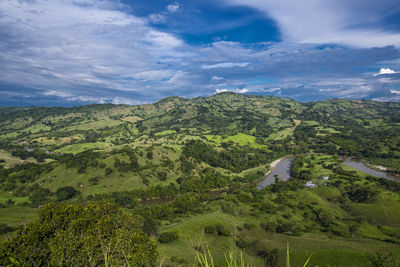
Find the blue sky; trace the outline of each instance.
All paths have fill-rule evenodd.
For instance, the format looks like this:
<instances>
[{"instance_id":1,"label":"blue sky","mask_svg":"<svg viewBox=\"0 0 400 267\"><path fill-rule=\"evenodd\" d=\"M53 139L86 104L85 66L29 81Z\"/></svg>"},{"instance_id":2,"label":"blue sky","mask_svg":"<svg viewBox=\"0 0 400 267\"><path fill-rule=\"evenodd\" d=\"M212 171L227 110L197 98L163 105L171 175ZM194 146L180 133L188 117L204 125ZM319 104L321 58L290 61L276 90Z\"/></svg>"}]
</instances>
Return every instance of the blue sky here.
<instances>
[{"instance_id":1,"label":"blue sky","mask_svg":"<svg viewBox=\"0 0 400 267\"><path fill-rule=\"evenodd\" d=\"M302 0L218 0L175 1L159 0L134 1L88 0L1 0L0 5L0 106L38 105L57 106L69 106L93 103L138 104L153 102L161 98L172 95L187 97L206 96L225 91L252 94L285 96L302 101L312 101L330 98L371 99L382 101L400 101L400 6L397 0Z\"/></svg>"}]
</instances>

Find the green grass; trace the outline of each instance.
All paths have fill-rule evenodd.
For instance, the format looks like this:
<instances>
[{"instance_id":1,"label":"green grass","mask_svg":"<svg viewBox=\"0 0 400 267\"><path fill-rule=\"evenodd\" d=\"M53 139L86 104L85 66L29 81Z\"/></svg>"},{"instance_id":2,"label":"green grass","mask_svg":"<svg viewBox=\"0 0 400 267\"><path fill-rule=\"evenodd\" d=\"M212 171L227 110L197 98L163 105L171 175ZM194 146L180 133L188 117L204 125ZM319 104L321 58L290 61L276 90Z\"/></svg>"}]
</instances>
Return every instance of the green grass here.
<instances>
[{"instance_id":1,"label":"green grass","mask_svg":"<svg viewBox=\"0 0 400 267\"><path fill-rule=\"evenodd\" d=\"M66 169L64 165L59 166L49 173L43 174L41 180L42 187L48 188L53 192L57 191L58 188L65 186L72 186L82 193L84 197L88 195L98 194L110 192L136 189L145 187L142 183L141 177L136 176L129 172L125 173L122 173L115 171L106 177L104 174L104 169L96 168L89 168L83 173L78 173L76 168ZM99 181L97 185L90 184L89 180L92 176L99 177Z\"/></svg>"},{"instance_id":2,"label":"green grass","mask_svg":"<svg viewBox=\"0 0 400 267\"><path fill-rule=\"evenodd\" d=\"M400 227L400 200L399 196L393 193L380 193L372 203L363 203L353 204L351 207L352 211L356 214L364 216L368 218L368 220L375 224L379 225L383 225L396 227Z\"/></svg>"},{"instance_id":3,"label":"green grass","mask_svg":"<svg viewBox=\"0 0 400 267\"><path fill-rule=\"evenodd\" d=\"M4 203L6 201L9 199L12 199L16 205L24 203L29 201L28 197L16 197L11 194L9 193L11 192L6 192L2 191L4 192L0 192L0 202Z\"/></svg>"},{"instance_id":4,"label":"green grass","mask_svg":"<svg viewBox=\"0 0 400 267\"><path fill-rule=\"evenodd\" d=\"M266 248L278 248L281 252L281 256L279 262L279 266L284 266L284 254L286 247L286 243L289 242L291 250L290 255L291 266L302 266L311 254L312 256L308 266L368 266L369 262L368 255L373 255L377 252L381 251L392 252L398 257L400 256L399 252L394 244L358 237L354 239L348 239L337 237L330 238L323 233L308 233L298 237L279 234L271 234L264 231L256 224L256 228L252 230L246 231L244 235L247 240L258 240L256 245L259 249ZM171 244L159 244L158 249L160 256L160 261L166 261L170 255L174 255L184 259L190 265L196 260L196 250L193 248L200 245L210 248L216 266L224 266L225 260L224 255L233 250L241 251L235 246L235 241L240 233L233 230L237 226L249 221L252 217L226 214L220 211L214 211L207 214L194 215L190 217L186 217L181 221L170 224L165 224L161 227L161 231L171 230L179 232L180 238L175 242ZM227 237L208 235L203 232L204 226L219 224L229 228L232 232L232 236ZM263 266L262 259L256 256L254 251L247 251L246 248L243 252L246 263L253 263L249 266ZM386 236L378 231L377 236Z\"/></svg>"},{"instance_id":5,"label":"green grass","mask_svg":"<svg viewBox=\"0 0 400 267\"><path fill-rule=\"evenodd\" d=\"M242 146L249 146L259 148L267 148L265 147L267 146L256 143L256 137L242 133L235 134L237 135L227 137L222 140L224 142L228 142L230 141L234 143L238 144Z\"/></svg>"},{"instance_id":6,"label":"green grass","mask_svg":"<svg viewBox=\"0 0 400 267\"><path fill-rule=\"evenodd\" d=\"M14 207L0 209L0 221L1 223L5 223L11 226L16 226L25 223L27 223L37 218L38 218L38 209L35 208L23 207L14 206Z\"/></svg>"},{"instance_id":7,"label":"green grass","mask_svg":"<svg viewBox=\"0 0 400 267\"><path fill-rule=\"evenodd\" d=\"M176 133L176 131L172 130L165 130L160 132L159 132L154 135L159 136L161 136L168 135Z\"/></svg>"},{"instance_id":8,"label":"green grass","mask_svg":"<svg viewBox=\"0 0 400 267\"><path fill-rule=\"evenodd\" d=\"M0 163L0 165L4 166L8 168L20 163L25 162L36 162L36 160L31 158L30 158L26 160L21 160L20 158L12 156L11 154L3 150L0 150L0 159L4 160L5 161L4 163Z\"/></svg>"},{"instance_id":9,"label":"green grass","mask_svg":"<svg viewBox=\"0 0 400 267\"><path fill-rule=\"evenodd\" d=\"M164 225L159 229L162 231L171 230L179 232L180 238L172 244L159 244L158 247L160 261L167 259L172 255L185 259L188 264L190 265L196 261L196 251L193 247L200 246L205 247L207 246L211 248L215 263L219 266L225 262L224 254L235 248L234 238L230 237L212 236L205 234L203 230L205 226L210 225L222 224L233 232L236 227L247 220L244 218L238 218L224 213L220 211L216 211L208 214L200 215L195 215L191 217L185 218L180 222ZM258 259L250 256L246 253L244 258L249 258L254 262L259 264L262 262Z\"/></svg>"},{"instance_id":10,"label":"green grass","mask_svg":"<svg viewBox=\"0 0 400 267\"><path fill-rule=\"evenodd\" d=\"M71 153L76 154L90 149L95 150L106 150L111 148L112 146L112 144L104 142L97 142L95 143L91 143L75 144L67 145L61 148L56 150L56 152L63 153Z\"/></svg>"}]
</instances>

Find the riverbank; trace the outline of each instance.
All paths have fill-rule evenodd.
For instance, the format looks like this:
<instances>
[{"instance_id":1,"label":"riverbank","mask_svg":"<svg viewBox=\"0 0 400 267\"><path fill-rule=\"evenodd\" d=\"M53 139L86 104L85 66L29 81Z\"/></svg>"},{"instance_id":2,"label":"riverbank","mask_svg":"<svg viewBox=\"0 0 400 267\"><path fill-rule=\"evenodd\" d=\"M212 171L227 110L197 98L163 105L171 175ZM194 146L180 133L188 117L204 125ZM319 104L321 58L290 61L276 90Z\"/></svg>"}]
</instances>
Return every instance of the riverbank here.
<instances>
[{"instance_id":1,"label":"riverbank","mask_svg":"<svg viewBox=\"0 0 400 267\"><path fill-rule=\"evenodd\" d=\"M367 174L380 178L382 178L398 182L400 182L400 177L392 174L389 172L378 169L372 167L371 164L367 163L363 160L356 159L344 157L339 158L343 161L343 163L349 166Z\"/></svg>"},{"instance_id":2,"label":"riverbank","mask_svg":"<svg viewBox=\"0 0 400 267\"><path fill-rule=\"evenodd\" d=\"M258 183L265 179L276 167L280 162L286 158L288 157L283 157L281 158L280 158L270 163L270 167L268 171L266 173L262 178L258 179L251 183Z\"/></svg>"},{"instance_id":3,"label":"riverbank","mask_svg":"<svg viewBox=\"0 0 400 267\"><path fill-rule=\"evenodd\" d=\"M275 182L276 177L283 181L290 179L290 170L292 162L294 158L294 156L287 156L282 158L281 158L274 161L270 164L270 169L267 173L263 178L258 180L258 189L262 189L271 184Z\"/></svg>"},{"instance_id":4,"label":"riverbank","mask_svg":"<svg viewBox=\"0 0 400 267\"><path fill-rule=\"evenodd\" d=\"M279 164L280 163L287 158L289 157L287 156L277 159L270 163L270 167L269 169L263 177L254 181L243 184L241 184L240 188L245 188L250 186L252 185L256 185L263 181ZM176 197L180 196L180 194L174 197L156 198L142 199L138 199L139 202L145 205L149 205L165 203L171 201ZM211 196L215 196L225 192L228 192L230 189L230 187L224 187L222 188L217 188L209 190L209 191L205 193Z\"/></svg>"}]
</instances>

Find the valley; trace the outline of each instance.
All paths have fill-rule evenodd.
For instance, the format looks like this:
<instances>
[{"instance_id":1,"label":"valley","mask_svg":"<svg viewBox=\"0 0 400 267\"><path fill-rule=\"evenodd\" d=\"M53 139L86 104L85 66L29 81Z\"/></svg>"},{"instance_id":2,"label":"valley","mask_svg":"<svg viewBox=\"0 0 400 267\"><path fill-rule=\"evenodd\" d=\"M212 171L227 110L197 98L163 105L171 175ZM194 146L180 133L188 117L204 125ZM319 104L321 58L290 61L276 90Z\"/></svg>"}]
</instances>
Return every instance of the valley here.
<instances>
[{"instance_id":1,"label":"valley","mask_svg":"<svg viewBox=\"0 0 400 267\"><path fill-rule=\"evenodd\" d=\"M1 238L4 242L0 247L0 265L10 264L10 257L18 257L12 238L20 235L15 230L48 217L42 217L53 209L74 209L111 204L134 219L137 228L156 246L155 253L147 258L152 264L166 266L191 266L198 264L196 255L210 253L217 266L224 266L226 253L233 252L239 259L241 254L248 266L284 266L286 247L290 243L290 257L293 266L302 266L311 255L310 266L395 266L390 264L400 261L400 183L397 177L400 173L400 103L335 99L317 102L301 103L288 98L255 96L230 93L221 93L210 96L190 99L175 97L168 97L152 104L134 106L105 104L60 108L29 107L25 108L0 108L0 212ZM386 171L380 175L367 167L381 165ZM46 236L51 244L59 232ZM56 253L49 247L43 247L43 253ZM27 246L37 246L33 238ZM365 165L348 159L361 160ZM309 180L314 187L305 186Z\"/></svg>"}]
</instances>

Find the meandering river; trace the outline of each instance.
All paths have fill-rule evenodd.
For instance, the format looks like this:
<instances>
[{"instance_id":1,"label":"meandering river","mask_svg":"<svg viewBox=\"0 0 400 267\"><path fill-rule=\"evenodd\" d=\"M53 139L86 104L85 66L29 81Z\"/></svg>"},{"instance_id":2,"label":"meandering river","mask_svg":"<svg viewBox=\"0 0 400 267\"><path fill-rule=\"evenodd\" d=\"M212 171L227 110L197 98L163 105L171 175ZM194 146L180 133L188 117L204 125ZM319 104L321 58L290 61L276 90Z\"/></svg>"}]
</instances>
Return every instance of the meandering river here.
<instances>
[{"instance_id":1,"label":"meandering river","mask_svg":"<svg viewBox=\"0 0 400 267\"><path fill-rule=\"evenodd\" d=\"M383 178L394 181L399 182L400 182L400 177L397 177L389 174L385 172L375 170L365 165L363 162L346 158L346 159L343 160L345 164L351 167L368 174L376 177Z\"/></svg>"},{"instance_id":2,"label":"meandering river","mask_svg":"<svg viewBox=\"0 0 400 267\"><path fill-rule=\"evenodd\" d=\"M263 179L258 185L258 189L262 189L271 184L275 182L275 175L277 175L280 180L290 180L290 170L294 157L286 157L279 162L275 167L272 167L272 169ZM400 178L389 174L385 172L375 170L367 166L360 161L353 160L346 158L342 159L346 165L363 172L376 177L383 178L394 181L400 182Z\"/></svg>"}]
</instances>

